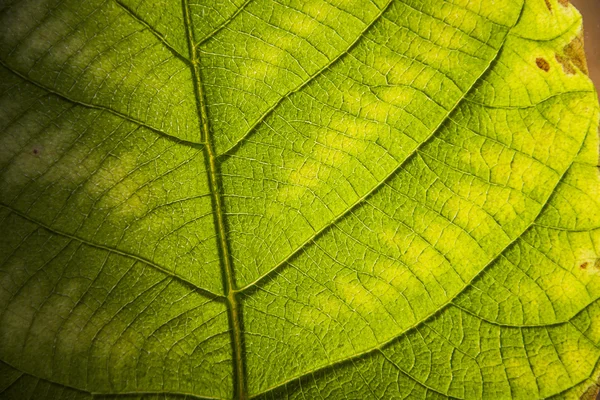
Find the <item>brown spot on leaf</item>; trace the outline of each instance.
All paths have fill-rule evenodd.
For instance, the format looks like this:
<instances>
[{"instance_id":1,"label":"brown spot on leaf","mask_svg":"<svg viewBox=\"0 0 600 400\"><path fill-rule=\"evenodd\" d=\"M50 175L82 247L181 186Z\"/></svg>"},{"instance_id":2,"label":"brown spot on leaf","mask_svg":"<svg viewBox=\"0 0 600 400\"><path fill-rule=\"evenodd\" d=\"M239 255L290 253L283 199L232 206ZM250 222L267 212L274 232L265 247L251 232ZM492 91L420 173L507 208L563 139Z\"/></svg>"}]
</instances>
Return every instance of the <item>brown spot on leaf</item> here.
<instances>
[{"instance_id":1,"label":"brown spot on leaf","mask_svg":"<svg viewBox=\"0 0 600 400\"><path fill-rule=\"evenodd\" d=\"M536 58L536 64L538 67L539 68L547 72L549 71L550 67L549 63L543 58Z\"/></svg>"},{"instance_id":2,"label":"brown spot on leaf","mask_svg":"<svg viewBox=\"0 0 600 400\"><path fill-rule=\"evenodd\" d=\"M559 4L560 4L565 7L568 7L569 5L569 0L558 0Z\"/></svg>"},{"instance_id":3,"label":"brown spot on leaf","mask_svg":"<svg viewBox=\"0 0 600 400\"><path fill-rule=\"evenodd\" d=\"M38 155L40 152L38 148L34 148L32 151L32 152L34 155Z\"/></svg>"},{"instance_id":4,"label":"brown spot on leaf","mask_svg":"<svg viewBox=\"0 0 600 400\"><path fill-rule=\"evenodd\" d=\"M600 388L597 383L593 383L581 396L580 399L583 400L596 400L599 393Z\"/></svg>"},{"instance_id":5,"label":"brown spot on leaf","mask_svg":"<svg viewBox=\"0 0 600 400\"><path fill-rule=\"evenodd\" d=\"M565 46L563 50L566 57L580 70L587 75L588 71L587 63L584 48L583 33L580 33L580 35L573 39L569 44Z\"/></svg>"},{"instance_id":6,"label":"brown spot on leaf","mask_svg":"<svg viewBox=\"0 0 600 400\"><path fill-rule=\"evenodd\" d=\"M585 271L584 270L589 272L590 273L594 273L596 274L600 272L600 258L593 258L591 259L583 260L579 261L578 267L583 271Z\"/></svg>"},{"instance_id":7,"label":"brown spot on leaf","mask_svg":"<svg viewBox=\"0 0 600 400\"><path fill-rule=\"evenodd\" d=\"M557 62L562 65L563 69L564 72L569 75L573 75L577 73L573 65L569 59L560 55L556 54L555 58L556 58Z\"/></svg>"},{"instance_id":8,"label":"brown spot on leaf","mask_svg":"<svg viewBox=\"0 0 600 400\"><path fill-rule=\"evenodd\" d=\"M550 0L545 0L545 3L549 11L552 11L552 3L551 5Z\"/></svg>"}]
</instances>

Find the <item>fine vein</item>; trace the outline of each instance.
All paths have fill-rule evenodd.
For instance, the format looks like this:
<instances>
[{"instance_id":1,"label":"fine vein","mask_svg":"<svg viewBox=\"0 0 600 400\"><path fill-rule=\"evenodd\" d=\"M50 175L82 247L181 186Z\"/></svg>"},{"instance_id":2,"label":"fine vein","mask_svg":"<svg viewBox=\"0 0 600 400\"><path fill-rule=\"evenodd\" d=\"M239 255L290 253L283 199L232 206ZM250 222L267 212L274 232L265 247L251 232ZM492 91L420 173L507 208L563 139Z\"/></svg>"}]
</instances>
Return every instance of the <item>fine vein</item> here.
<instances>
[{"instance_id":1,"label":"fine vein","mask_svg":"<svg viewBox=\"0 0 600 400\"><path fill-rule=\"evenodd\" d=\"M218 170L215 153L209 130L207 109L204 96L199 63L199 58L193 32L193 24L188 0L182 0L182 5L190 55L192 59L192 73L194 81L197 108L201 121L201 141L205 143L204 151L208 166L208 177L212 198L213 206L215 210L215 221L222 263L224 287L228 309L228 316L231 333L233 365L234 373L234 394L238 399L243 400L247 398L244 367L240 309L237 301L233 267L226 235L224 211L224 205L220 193L220 183L218 179Z\"/></svg>"}]
</instances>

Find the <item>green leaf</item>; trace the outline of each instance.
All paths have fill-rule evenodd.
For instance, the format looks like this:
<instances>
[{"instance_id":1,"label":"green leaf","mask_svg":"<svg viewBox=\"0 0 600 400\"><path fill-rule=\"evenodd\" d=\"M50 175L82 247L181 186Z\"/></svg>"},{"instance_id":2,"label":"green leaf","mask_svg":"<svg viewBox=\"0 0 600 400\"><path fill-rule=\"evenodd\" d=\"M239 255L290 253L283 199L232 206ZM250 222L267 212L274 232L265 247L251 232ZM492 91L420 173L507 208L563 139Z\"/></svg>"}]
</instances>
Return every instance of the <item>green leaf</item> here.
<instances>
[{"instance_id":1,"label":"green leaf","mask_svg":"<svg viewBox=\"0 0 600 400\"><path fill-rule=\"evenodd\" d=\"M0 0L0 399L255 399L574 398L594 396L600 371L600 179L598 168L598 100L587 74L581 39L581 16L564 0L47 0Z\"/></svg>"}]
</instances>

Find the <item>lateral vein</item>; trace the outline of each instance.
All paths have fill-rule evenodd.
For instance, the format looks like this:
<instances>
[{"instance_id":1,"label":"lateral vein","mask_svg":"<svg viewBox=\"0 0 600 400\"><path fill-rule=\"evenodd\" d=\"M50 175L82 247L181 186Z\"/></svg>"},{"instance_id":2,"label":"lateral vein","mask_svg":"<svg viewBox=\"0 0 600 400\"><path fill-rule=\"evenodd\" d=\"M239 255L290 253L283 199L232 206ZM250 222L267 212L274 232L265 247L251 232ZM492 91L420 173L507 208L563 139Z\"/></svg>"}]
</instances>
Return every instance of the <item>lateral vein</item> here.
<instances>
[{"instance_id":1,"label":"lateral vein","mask_svg":"<svg viewBox=\"0 0 600 400\"><path fill-rule=\"evenodd\" d=\"M191 61L183 55L169 43L165 37L137 14L128 6L123 3L122 0L115 0L115 3L128 14L131 18L135 20L142 25L151 33L176 57L188 65L190 65Z\"/></svg>"},{"instance_id":2,"label":"lateral vein","mask_svg":"<svg viewBox=\"0 0 600 400\"><path fill-rule=\"evenodd\" d=\"M63 232L31 217L26 214L15 209L1 202L0 207L4 208L13 214L28 221L53 234L77 241L87 246L99 249L128 258L147 265L184 284L188 285L196 291L209 299L223 301L224 296L214 293L207 289L203 288L146 258L112 247L102 244L93 242L70 233Z\"/></svg>"},{"instance_id":3,"label":"lateral vein","mask_svg":"<svg viewBox=\"0 0 600 400\"><path fill-rule=\"evenodd\" d=\"M36 81L11 67L4 61L0 59L0 67L20 78L25 82L38 88L69 103L82 107L103 112L109 113L117 117L149 130L162 137L173 142L191 147L197 148L203 145L203 143L190 142L176 137L131 116L103 105L88 103L74 99L41 83Z\"/></svg>"},{"instance_id":4,"label":"lateral vein","mask_svg":"<svg viewBox=\"0 0 600 400\"><path fill-rule=\"evenodd\" d=\"M389 0L371 22L367 24L364 28L348 46L345 50L332 59L301 84L281 97L278 101L273 104L255 121L251 125L244 134L219 155L216 157L228 157L232 155L234 150L238 148L242 142L252 135L256 130L285 100L290 98L294 94L299 92L329 69L351 51L361 40L365 35L382 17L394 1Z\"/></svg>"}]
</instances>

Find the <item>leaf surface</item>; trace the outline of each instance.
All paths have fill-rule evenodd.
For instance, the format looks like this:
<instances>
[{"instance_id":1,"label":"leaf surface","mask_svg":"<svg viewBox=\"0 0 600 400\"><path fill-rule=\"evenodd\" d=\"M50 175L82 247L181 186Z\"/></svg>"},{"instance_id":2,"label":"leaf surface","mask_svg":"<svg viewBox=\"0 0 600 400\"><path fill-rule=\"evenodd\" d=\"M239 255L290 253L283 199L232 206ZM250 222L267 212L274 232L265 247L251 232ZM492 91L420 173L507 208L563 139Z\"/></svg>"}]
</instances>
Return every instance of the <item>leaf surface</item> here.
<instances>
[{"instance_id":1,"label":"leaf surface","mask_svg":"<svg viewBox=\"0 0 600 400\"><path fill-rule=\"evenodd\" d=\"M0 2L0 393L2 399L136 399L551 398L593 396L600 373L600 181L598 166L598 100L587 73L581 38L581 16L564 0L280 0L165 0L8 0Z\"/></svg>"}]
</instances>

